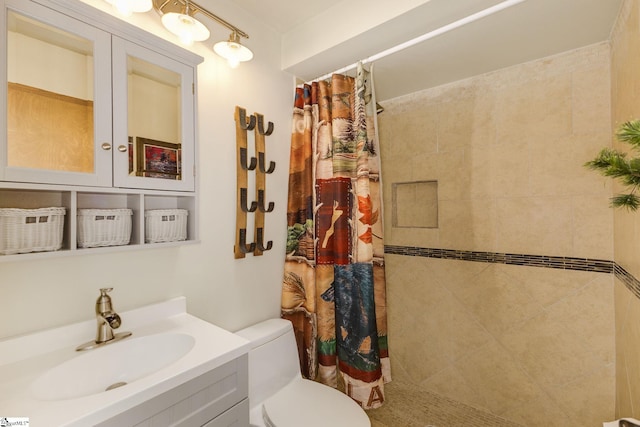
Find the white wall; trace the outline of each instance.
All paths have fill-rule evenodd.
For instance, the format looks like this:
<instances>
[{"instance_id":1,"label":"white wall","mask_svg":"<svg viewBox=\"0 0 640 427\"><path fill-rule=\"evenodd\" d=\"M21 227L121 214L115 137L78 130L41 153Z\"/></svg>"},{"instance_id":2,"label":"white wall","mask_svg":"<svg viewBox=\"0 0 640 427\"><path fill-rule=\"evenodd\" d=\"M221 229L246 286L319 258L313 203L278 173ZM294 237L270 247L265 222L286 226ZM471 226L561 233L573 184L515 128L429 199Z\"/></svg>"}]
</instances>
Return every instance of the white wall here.
<instances>
[{"instance_id":1,"label":"white wall","mask_svg":"<svg viewBox=\"0 0 640 427\"><path fill-rule=\"evenodd\" d=\"M200 192L200 244L174 248L145 250L99 255L83 255L37 260L0 263L1 338L89 319L94 316L94 304L100 287L113 286L114 305L119 312L181 295L187 296L188 310L193 314L232 331L268 317L278 317L286 231L286 208L291 111L293 103L293 77L280 71L279 41L274 32L227 1L214 0L207 2L212 11L247 32L251 38L245 42L255 53L255 59L232 70L210 50L211 43L228 37L228 31L216 24L211 24L211 42L198 44L190 49L206 58L198 70L199 126L200 154L198 163ZM238 104L250 113L259 112L275 124L275 131L266 140L266 158L277 163L276 171L267 177L267 201L275 201L275 210L265 217L265 238L273 241L273 249L260 257L249 255L244 259L234 260L236 176L234 108ZM174 38L161 27L159 17L152 11L146 14L129 17L128 21L169 40ZM81 0L111 14L110 6L101 0Z\"/></svg>"}]
</instances>

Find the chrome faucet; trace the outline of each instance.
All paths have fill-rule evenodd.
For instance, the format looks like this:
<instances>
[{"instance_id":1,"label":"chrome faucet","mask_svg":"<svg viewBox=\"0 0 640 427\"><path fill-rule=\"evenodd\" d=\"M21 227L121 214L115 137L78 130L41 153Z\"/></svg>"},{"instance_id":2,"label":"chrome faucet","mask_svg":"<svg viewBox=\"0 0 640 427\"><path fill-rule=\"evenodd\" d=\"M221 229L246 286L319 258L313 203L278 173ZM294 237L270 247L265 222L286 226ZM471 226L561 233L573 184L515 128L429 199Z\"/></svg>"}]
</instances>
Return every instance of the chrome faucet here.
<instances>
[{"instance_id":1,"label":"chrome faucet","mask_svg":"<svg viewBox=\"0 0 640 427\"><path fill-rule=\"evenodd\" d=\"M121 317L114 311L111 298L108 294L114 288L100 288L100 295L96 301L95 311L97 322L97 330L95 340L88 342L77 347L76 351L88 350L94 348L113 342L118 341L131 335L131 332L123 332L115 334L113 331L121 326Z\"/></svg>"},{"instance_id":2,"label":"chrome faucet","mask_svg":"<svg viewBox=\"0 0 640 427\"><path fill-rule=\"evenodd\" d=\"M95 342L98 344L110 341L114 338L114 330L120 327L121 323L121 318L113 309L111 298L108 294L114 288L100 288L101 295L97 299L95 308L97 320L97 332Z\"/></svg>"}]
</instances>

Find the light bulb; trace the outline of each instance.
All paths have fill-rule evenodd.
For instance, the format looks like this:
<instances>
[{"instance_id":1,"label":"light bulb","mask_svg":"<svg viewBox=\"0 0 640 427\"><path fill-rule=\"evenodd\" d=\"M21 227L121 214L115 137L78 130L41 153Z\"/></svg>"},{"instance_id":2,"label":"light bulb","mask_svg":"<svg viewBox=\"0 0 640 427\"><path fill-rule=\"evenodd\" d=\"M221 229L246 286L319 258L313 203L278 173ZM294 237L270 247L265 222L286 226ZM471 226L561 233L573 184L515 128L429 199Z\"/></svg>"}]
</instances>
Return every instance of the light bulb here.
<instances>
[{"instance_id":1,"label":"light bulb","mask_svg":"<svg viewBox=\"0 0 640 427\"><path fill-rule=\"evenodd\" d=\"M126 17L131 16L133 12L132 3L128 0L114 0L113 5L120 14Z\"/></svg>"},{"instance_id":2,"label":"light bulb","mask_svg":"<svg viewBox=\"0 0 640 427\"><path fill-rule=\"evenodd\" d=\"M248 61L253 58L253 52L238 42L238 38L232 34L232 38L227 41L222 41L215 44L214 49L215 53L224 58L227 59L228 63L231 68L236 68L240 62Z\"/></svg>"},{"instance_id":3,"label":"light bulb","mask_svg":"<svg viewBox=\"0 0 640 427\"><path fill-rule=\"evenodd\" d=\"M130 16L134 13L143 13L151 10L153 5L151 0L105 0L112 5L118 12L118 13L124 16Z\"/></svg>"}]
</instances>

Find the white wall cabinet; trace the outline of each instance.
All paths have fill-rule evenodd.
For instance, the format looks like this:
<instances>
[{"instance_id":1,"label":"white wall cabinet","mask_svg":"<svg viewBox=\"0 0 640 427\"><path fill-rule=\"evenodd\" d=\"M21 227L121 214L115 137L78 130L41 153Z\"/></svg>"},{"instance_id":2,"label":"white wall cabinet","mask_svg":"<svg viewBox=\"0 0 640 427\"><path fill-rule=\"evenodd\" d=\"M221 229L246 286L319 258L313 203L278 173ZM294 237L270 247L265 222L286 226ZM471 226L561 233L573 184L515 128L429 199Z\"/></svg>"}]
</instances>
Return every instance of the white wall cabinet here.
<instances>
[{"instance_id":1,"label":"white wall cabinet","mask_svg":"<svg viewBox=\"0 0 640 427\"><path fill-rule=\"evenodd\" d=\"M197 240L197 193L195 171L197 151L196 130L196 68L203 58L76 0L1 0L0 23L7 42L0 44L0 55L2 59L0 96L6 112L0 115L0 208L30 208L64 206L67 210L62 251L76 251L76 212L82 208L131 208L134 213L131 246L144 245L144 210L149 209L185 209L189 210L187 242ZM26 255L9 255L0 260Z\"/></svg>"}]
</instances>

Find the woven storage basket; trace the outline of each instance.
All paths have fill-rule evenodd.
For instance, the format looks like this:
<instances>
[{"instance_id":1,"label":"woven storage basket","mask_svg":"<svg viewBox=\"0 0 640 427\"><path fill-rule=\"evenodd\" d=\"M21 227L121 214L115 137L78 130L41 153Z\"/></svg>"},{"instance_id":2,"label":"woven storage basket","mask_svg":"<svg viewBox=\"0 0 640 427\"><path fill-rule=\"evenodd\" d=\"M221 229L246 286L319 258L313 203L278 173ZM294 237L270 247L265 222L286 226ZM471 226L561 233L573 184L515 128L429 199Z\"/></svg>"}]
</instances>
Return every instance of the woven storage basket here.
<instances>
[{"instance_id":1,"label":"woven storage basket","mask_svg":"<svg viewBox=\"0 0 640 427\"><path fill-rule=\"evenodd\" d=\"M132 213L132 209L78 209L77 220L77 241L78 247L83 248L126 245L130 242L132 223L131 217Z\"/></svg>"},{"instance_id":2,"label":"woven storage basket","mask_svg":"<svg viewBox=\"0 0 640 427\"><path fill-rule=\"evenodd\" d=\"M61 207L48 207L50 208L30 209L4 208L0 209L0 255L46 251L54 251L61 248L63 235L65 208Z\"/></svg>"},{"instance_id":3,"label":"woven storage basket","mask_svg":"<svg viewBox=\"0 0 640 427\"><path fill-rule=\"evenodd\" d=\"M183 209L161 209L159 210L149 210L145 211L145 242L150 243L178 241L186 240L187 234L187 221L188 211Z\"/></svg>"}]
</instances>

